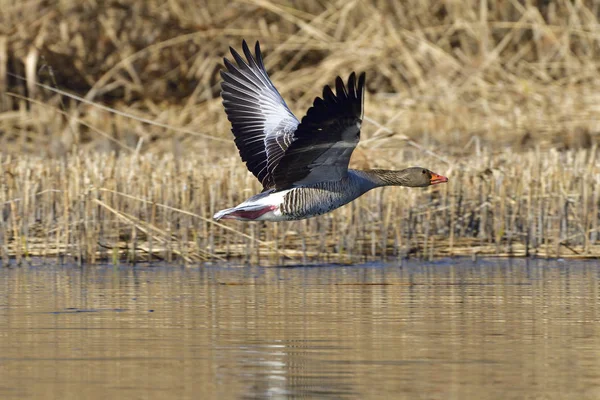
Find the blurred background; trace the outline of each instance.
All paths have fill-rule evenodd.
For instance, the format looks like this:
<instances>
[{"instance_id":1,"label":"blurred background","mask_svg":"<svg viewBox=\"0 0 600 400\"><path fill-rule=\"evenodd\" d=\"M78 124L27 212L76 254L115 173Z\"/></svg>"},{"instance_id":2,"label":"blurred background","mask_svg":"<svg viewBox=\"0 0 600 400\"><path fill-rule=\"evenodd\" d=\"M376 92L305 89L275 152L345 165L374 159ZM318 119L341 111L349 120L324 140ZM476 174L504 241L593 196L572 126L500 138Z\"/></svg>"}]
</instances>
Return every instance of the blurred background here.
<instances>
[{"instance_id":1,"label":"blurred background","mask_svg":"<svg viewBox=\"0 0 600 400\"><path fill-rule=\"evenodd\" d=\"M600 167L596 161L600 104L600 1L444 0L363 0L359 1L279 0L192 1L0 0L0 181L5 189L0 196L5 208L0 222L1 254L30 254L35 243L41 254L73 254L88 261L128 253L139 240L147 245L141 256L164 250L166 259L205 260L220 254L261 258L265 252L279 256L283 247L290 258L312 255L354 256L490 254L600 255L597 243L600 217ZM333 214L313 220L262 227L234 222L226 226L212 222L214 211L235 205L262 189L240 160L220 98L220 71L231 46L239 50L243 40L260 42L271 79L299 119L325 86L354 71L367 73L367 92L361 141L353 155L350 167L399 169L416 164L450 177L450 183L426 190L387 189L373 192Z\"/></svg>"},{"instance_id":2,"label":"blurred background","mask_svg":"<svg viewBox=\"0 0 600 400\"><path fill-rule=\"evenodd\" d=\"M240 49L242 39L261 42L268 69L276 86L299 119L325 84L332 84L337 75L347 76L351 71L367 71L368 94L362 148L403 148L407 137L432 150L459 155L474 146L512 147L515 151L538 146L564 149L592 146L596 141L600 99L598 63L600 1L444 0L416 1L377 0L359 1L279 0L245 0L228 2L179 0L159 1L91 1L2 0L0 15L0 90L5 93L0 99L0 144L2 151L56 156L75 149L131 151L140 143L142 151L196 150L224 146L234 151L228 124L219 100L219 71L230 46ZM85 98L84 103L36 85L40 83ZM135 116L137 120L89 104L98 103ZM141 118L161 125L147 124Z\"/></svg>"}]
</instances>

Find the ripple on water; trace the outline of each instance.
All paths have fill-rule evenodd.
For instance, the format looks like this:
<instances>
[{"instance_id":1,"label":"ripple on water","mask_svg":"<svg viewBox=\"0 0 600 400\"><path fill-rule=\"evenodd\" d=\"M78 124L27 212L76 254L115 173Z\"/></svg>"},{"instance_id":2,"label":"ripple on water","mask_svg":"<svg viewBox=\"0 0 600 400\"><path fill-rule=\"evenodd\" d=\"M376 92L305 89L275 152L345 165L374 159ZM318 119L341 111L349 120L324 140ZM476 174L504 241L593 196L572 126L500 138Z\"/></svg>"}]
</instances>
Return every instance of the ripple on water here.
<instances>
[{"instance_id":1,"label":"ripple on water","mask_svg":"<svg viewBox=\"0 0 600 400\"><path fill-rule=\"evenodd\" d=\"M0 270L0 316L2 320L0 358L3 379L0 383L1 399L32 397L74 399L125 395L134 398L264 398L268 397L351 398L533 398L580 399L600 397L599 267L592 261L463 260L447 259L430 263L404 262L401 266L377 264L271 268L205 267L183 268L166 265L130 268L41 265Z\"/></svg>"}]
</instances>

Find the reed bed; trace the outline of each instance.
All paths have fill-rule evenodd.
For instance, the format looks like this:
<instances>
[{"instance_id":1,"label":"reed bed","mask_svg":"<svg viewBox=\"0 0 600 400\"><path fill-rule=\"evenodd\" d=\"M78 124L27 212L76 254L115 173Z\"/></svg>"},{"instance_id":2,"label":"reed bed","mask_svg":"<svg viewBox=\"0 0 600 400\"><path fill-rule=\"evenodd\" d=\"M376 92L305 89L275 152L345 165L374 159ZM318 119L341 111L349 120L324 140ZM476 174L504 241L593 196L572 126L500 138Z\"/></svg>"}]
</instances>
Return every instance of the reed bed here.
<instances>
[{"instance_id":1,"label":"reed bed","mask_svg":"<svg viewBox=\"0 0 600 400\"><path fill-rule=\"evenodd\" d=\"M411 139L426 147L444 146L444 153L461 153L466 146L510 146L516 148L588 147L596 142L600 81L598 63L600 2L560 0L554 2L474 0L455 2L440 0L418 1L379 0L322 2L315 0L233 0L227 8L219 1L196 1L186 0L130 2L89 0L84 3L70 0L57 2L6 0L0 12L0 92L9 91L0 97L1 125L0 147L4 153L61 156L73 150L132 152L139 144L142 151L172 152L172 141L192 151L229 145L229 127L219 100L219 70L230 45L239 49L242 39L261 41L267 67L280 92L300 118L324 84L331 84L337 75L347 76L352 70L367 72L367 117L388 129L373 126L366 136L374 146L380 138ZM84 98L85 103L40 87L40 82ZM106 105L129 115L107 113L96 105Z\"/></svg>"},{"instance_id":2,"label":"reed bed","mask_svg":"<svg viewBox=\"0 0 600 400\"><path fill-rule=\"evenodd\" d=\"M600 254L597 245L599 164L596 153L600 97L598 1L397 1L235 0L225 8L220 1L156 0L140 2L5 0L0 15L0 251L4 263L40 255L73 259L79 262L168 260L189 263L232 259L275 264L314 260L344 262L412 256L484 255L564 257L594 257ZM332 214L305 221L275 224L214 222L210 219L215 210L234 205L260 189L238 158L219 98L219 69L229 46L239 47L242 39L261 40L266 66L279 90L299 119L323 86L354 70L367 72L366 120L351 165L358 168L399 168L418 164L450 177L450 183L425 190L389 188L371 193Z\"/></svg>"},{"instance_id":3,"label":"reed bed","mask_svg":"<svg viewBox=\"0 0 600 400\"><path fill-rule=\"evenodd\" d=\"M546 257L595 257L600 255L598 239L600 188L600 170L595 149L563 152L551 151L543 156L535 151L519 154L508 151L497 154L483 153L471 162L452 169L450 184L424 189L388 188L373 191L334 213L308 220L283 223L245 223L235 221L225 224L212 221L211 215L219 209L235 203L259 189L256 181L234 157L215 161L204 158L176 159L170 155L117 156L110 153L79 154L60 160L7 158L1 165L2 187L0 202L3 206L0 222L0 249L4 262L13 257L20 261L36 256L65 258L83 263L166 260L188 263L230 260L267 264L285 264L315 260L333 262L353 262L377 259L396 259L409 256L430 257L465 255L541 256ZM394 161L404 163L400 154Z\"/></svg>"}]
</instances>

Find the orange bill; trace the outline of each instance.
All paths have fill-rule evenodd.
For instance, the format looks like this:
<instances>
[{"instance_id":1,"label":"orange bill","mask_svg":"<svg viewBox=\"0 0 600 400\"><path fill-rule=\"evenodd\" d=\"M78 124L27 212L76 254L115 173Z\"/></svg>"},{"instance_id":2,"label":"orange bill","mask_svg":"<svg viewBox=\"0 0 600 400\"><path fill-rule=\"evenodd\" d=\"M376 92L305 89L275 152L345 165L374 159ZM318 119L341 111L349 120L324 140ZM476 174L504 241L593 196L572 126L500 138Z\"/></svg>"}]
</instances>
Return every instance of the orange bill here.
<instances>
[{"instance_id":1,"label":"orange bill","mask_svg":"<svg viewBox=\"0 0 600 400\"><path fill-rule=\"evenodd\" d=\"M444 176L439 175L434 173L432 173L430 181L431 185L448 182L448 178Z\"/></svg>"}]
</instances>

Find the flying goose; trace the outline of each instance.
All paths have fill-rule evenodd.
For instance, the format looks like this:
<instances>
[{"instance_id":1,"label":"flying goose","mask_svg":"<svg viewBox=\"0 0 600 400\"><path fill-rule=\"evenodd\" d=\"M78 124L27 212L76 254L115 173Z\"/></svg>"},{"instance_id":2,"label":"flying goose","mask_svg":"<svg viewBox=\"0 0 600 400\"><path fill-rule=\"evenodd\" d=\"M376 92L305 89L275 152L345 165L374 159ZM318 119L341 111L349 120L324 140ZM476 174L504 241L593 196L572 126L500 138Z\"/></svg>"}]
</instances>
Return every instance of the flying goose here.
<instances>
[{"instance_id":1,"label":"flying goose","mask_svg":"<svg viewBox=\"0 0 600 400\"><path fill-rule=\"evenodd\" d=\"M446 177L436 174L425 168L413 167L398 171L376 169L372 170L354 170L348 168L350 157L359 140L362 120L365 86L365 73L361 73L357 79L354 71L350 74L346 86L339 76L335 79L335 94L329 86L324 86L322 98L317 97L301 121L294 116L271 81L264 66L259 44L255 44L255 56L244 40L241 46L246 59L230 47L235 64L225 57L224 62L226 70L222 70L221 96L241 158L249 169L263 185L263 191L235 207L219 211L214 216L214 220L231 219L250 221L277 221L298 220L325 214L352 201L373 188L384 186L424 187L449 181Z\"/></svg>"}]
</instances>

